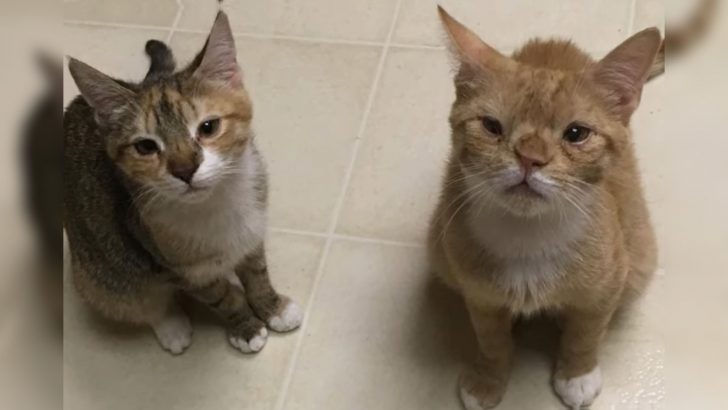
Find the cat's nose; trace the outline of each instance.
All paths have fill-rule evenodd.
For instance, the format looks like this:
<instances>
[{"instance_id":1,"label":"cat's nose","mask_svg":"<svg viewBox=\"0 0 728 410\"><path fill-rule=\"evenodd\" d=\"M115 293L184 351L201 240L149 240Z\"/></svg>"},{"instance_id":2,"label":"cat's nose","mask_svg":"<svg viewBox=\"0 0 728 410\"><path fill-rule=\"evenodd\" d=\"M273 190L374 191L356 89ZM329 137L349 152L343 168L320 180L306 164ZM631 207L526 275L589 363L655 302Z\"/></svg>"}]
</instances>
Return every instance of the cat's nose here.
<instances>
[{"instance_id":1,"label":"cat's nose","mask_svg":"<svg viewBox=\"0 0 728 410\"><path fill-rule=\"evenodd\" d=\"M532 156L527 154L525 155L517 151L516 154L520 163L526 172L527 173L531 172L533 168L541 167L547 164L548 162L545 158L535 155Z\"/></svg>"},{"instance_id":2,"label":"cat's nose","mask_svg":"<svg viewBox=\"0 0 728 410\"><path fill-rule=\"evenodd\" d=\"M515 145L514 150L517 158L527 174L537 167L542 167L548 164L551 158L551 154L548 146L542 138L535 134L529 134L531 135L526 135L519 139Z\"/></svg>"},{"instance_id":3,"label":"cat's nose","mask_svg":"<svg viewBox=\"0 0 728 410\"><path fill-rule=\"evenodd\" d=\"M195 163L191 163L189 164L178 164L170 165L169 170L170 174L188 184L190 183L193 177L199 166L199 164Z\"/></svg>"}]
</instances>

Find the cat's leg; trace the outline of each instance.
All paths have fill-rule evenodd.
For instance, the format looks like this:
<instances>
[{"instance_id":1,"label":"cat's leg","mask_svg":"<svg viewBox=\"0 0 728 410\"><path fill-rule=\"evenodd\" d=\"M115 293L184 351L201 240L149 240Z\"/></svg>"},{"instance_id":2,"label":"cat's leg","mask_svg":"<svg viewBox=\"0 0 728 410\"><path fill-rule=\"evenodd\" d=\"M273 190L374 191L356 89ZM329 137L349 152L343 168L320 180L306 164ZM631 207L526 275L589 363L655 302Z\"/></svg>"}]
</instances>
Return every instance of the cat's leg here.
<instances>
[{"instance_id":1,"label":"cat's leg","mask_svg":"<svg viewBox=\"0 0 728 410\"><path fill-rule=\"evenodd\" d=\"M559 353L557 359L553 380L554 389L565 404L573 408L590 405L601 392L602 384L602 375L598 363L598 347L606 331L613 311L568 309L563 314L562 332Z\"/></svg>"},{"instance_id":2,"label":"cat's leg","mask_svg":"<svg viewBox=\"0 0 728 410\"><path fill-rule=\"evenodd\" d=\"M257 250L248 256L236 269L236 273L240 278L251 306L257 316L265 322L273 330L277 332L287 332L298 328L302 322L303 313L299 306L288 297L278 294L270 282L264 248L262 244Z\"/></svg>"},{"instance_id":3,"label":"cat's leg","mask_svg":"<svg viewBox=\"0 0 728 410\"><path fill-rule=\"evenodd\" d=\"M249 305L247 298L241 287L230 278L224 277L203 286L187 285L187 292L196 299L206 304L226 321L229 340L232 345L245 353L259 352L266 343L268 334L265 323L258 319Z\"/></svg>"},{"instance_id":4,"label":"cat's leg","mask_svg":"<svg viewBox=\"0 0 728 410\"><path fill-rule=\"evenodd\" d=\"M512 325L512 319L510 311L501 307L485 306L476 302L466 300L467 305L474 328L480 350L479 357L475 364L470 368L464 371L460 378L459 385L461 400L467 410L481 410L495 407L502 399L505 393L511 367L513 354Z\"/></svg>"}]
</instances>

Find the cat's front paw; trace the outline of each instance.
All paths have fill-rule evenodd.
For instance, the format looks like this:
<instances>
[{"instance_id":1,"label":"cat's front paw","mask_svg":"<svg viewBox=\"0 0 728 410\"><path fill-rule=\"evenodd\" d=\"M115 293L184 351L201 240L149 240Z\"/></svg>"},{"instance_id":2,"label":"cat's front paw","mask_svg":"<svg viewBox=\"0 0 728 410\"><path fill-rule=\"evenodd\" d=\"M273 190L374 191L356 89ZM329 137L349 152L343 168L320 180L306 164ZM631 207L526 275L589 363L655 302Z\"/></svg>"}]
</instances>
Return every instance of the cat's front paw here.
<instances>
[{"instance_id":1,"label":"cat's front paw","mask_svg":"<svg viewBox=\"0 0 728 410\"><path fill-rule=\"evenodd\" d=\"M189 319L181 311L166 317L158 323L153 325L154 332L161 346L166 350L175 355L181 354L191 344L192 328Z\"/></svg>"},{"instance_id":2,"label":"cat's front paw","mask_svg":"<svg viewBox=\"0 0 728 410\"><path fill-rule=\"evenodd\" d=\"M255 353L260 351L266 343L268 334L265 324L256 318L251 318L230 328L228 332L229 342L240 351L244 353Z\"/></svg>"},{"instance_id":3,"label":"cat's front paw","mask_svg":"<svg viewBox=\"0 0 728 410\"><path fill-rule=\"evenodd\" d=\"M567 379L556 376L553 384L556 392L564 403L571 408L576 409L590 406L602 390L602 376L600 368L597 366L591 372L575 377Z\"/></svg>"},{"instance_id":4,"label":"cat's front paw","mask_svg":"<svg viewBox=\"0 0 728 410\"><path fill-rule=\"evenodd\" d=\"M273 330L277 332L288 332L297 328L301 325L303 318L303 313L300 307L294 302L288 298L283 297L277 313L272 316L268 319L268 326Z\"/></svg>"},{"instance_id":5,"label":"cat's front paw","mask_svg":"<svg viewBox=\"0 0 728 410\"><path fill-rule=\"evenodd\" d=\"M460 376L459 386L460 398L466 410L481 410L494 408L500 403L505 393L506 387L505 383L497 379L480 373L474 369L468 369Z\"/></svg>"}]
</instances>

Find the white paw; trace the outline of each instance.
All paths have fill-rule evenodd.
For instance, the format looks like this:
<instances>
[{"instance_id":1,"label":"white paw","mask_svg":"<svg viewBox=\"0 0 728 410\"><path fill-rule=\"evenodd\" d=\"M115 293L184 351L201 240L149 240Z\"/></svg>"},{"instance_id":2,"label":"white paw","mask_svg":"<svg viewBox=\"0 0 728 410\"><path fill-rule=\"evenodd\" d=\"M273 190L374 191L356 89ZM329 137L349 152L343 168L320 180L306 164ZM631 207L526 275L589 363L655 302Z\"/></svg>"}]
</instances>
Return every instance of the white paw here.
<instances>
[{"instance_id":1,"label":"white paw","mask_svg":"<svg viewBox=\"0 0 728 410\"><path fill-rule=\"evenodd\" d=\"M232 345L244 353L252 353L260 351L264 346L267 340L268 334L266 327L262 327L258 333L248 341L241 337L232 336L228 339Z\"/></svg>"},{"instance_id":2,"label":"white paw","mask_svg":"<svg viewBox=\"0 0 728 410\"><path fill-rule=\"evenodd\" d=\"M191 343L192 330L189 319L183 314L176 314L171 316L166 317L160 322L153 326L153 329L159 342L164 349L174 354L181 354Z\"/></svg>"},{"instance_id":3,"label":"white paw","mask_svg":"<svg viewBox=\"0 0 728 410\"><path fill-rule=\"evenodd\" d=\"M287 332L297 328L301 325L303 317L303 313L300 307L296 303L289 301L281 313L271 318L270 319L268 324L273 331L280 332Z\"/></svg>"},{"instance_id":4,"label":"white paw","mask_svg":"<svg viewBox=\"0 0 728 410\"><path fill-rule=\"evenodd\" d=\"M486 407L481 406L478 399L474 396L467 392L464 388L460 388L460 397L465 409L468 410L485 410Z\"/></svg>"},{"instance_id":5,"label":"white paw","mask_svg":"<svg viewBox=\"0 0 728 410\"><path fill-rule=\"evenodd\" d=\"M598 366L589 373L570 379L554 379L554 388L565 404L574 409L579 409L583 407L591 405L601 391L602 385L602 376L600 368Z\"/></svg>"}]
</instances>

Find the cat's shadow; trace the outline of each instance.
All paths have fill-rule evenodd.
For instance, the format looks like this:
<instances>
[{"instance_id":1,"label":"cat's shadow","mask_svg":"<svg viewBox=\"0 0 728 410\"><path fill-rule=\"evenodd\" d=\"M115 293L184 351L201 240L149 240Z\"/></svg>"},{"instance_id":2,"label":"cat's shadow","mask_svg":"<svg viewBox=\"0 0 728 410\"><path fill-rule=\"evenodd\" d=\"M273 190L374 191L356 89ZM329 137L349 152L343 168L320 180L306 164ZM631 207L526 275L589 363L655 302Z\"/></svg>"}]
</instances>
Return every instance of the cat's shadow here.
<instances>
[{"instance_id":1,"label":"cat's shadow","mask_svg":"<svg viewBox=\"0 0 728 410\"><path fill-rule=\"evenodd\" d=\"M431 276L424 285L419 296L419 305L416 316L416 322L411 327L409 336L406 341L410 360L415 361L421 368L446 370L448 379L442 381L451 385L453 395L457 394L457 378L462 370L475 361L479 349L467 309L462 298L458 293ZM553 362L557 350L560 331L555 318L546 316L536 316L526 319L516 319L513 329L514 341L516 346L515 361L517 366L531 365L527 362L522 362L524 350L532 353L549 363ZM544 380L544 387L548 386L548 380Z\"/></svg>"},{"instance_id":2,"label":"cat's shadow","mask_svg":"<svg viewBox=\"0 0 728 410\"><path fill-rule=\"evenodd\" d=\"M431 278L427 281L420 300L421 304L417 318L421 323L413 327L413 337L421 339L424 329L432 328L434 332L443 333L443 343L433 347L433 349L447 349L436 353L443 355L447 355L452 359L472 359L473 355L477 353L477 343L467 309L461 296L454 290L448 287L435 278ZM531 350L550 357L554 355L558 346L559 328L556 317L544 315L536 315L528 318L519 318L514 321L513 331L514 339L517 348Z\"/></svg>"}]
</instances>

